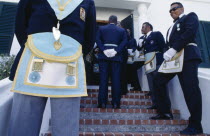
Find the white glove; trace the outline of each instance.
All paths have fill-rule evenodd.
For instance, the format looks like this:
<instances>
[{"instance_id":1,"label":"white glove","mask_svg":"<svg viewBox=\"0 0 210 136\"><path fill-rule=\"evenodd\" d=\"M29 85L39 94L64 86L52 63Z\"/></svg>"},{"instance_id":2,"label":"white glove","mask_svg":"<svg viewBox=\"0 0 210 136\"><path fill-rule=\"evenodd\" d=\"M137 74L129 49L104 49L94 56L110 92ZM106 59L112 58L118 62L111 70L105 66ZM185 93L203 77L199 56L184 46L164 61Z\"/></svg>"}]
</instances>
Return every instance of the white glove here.
<instances>
[{"instance_id":1,"label":"white glove","mask_svg":"<svg viewBox=\"0 0 210 136\"><path fill-rule=\"evenodd\" d=\"M105 50L102 52L104 53L106 57L110 57L111 54L109 53L109 49Z\"/></svg>"},{"instance_id":2,"label":"white glove","mask_svg":"<svg viewBox=\"0 0 210 136\"><path fill-rule=\"evenodd\" d=\"M143 39L139 39L138 44L139 47L142 47Z\"/></svg>"},{"instance_id":3,"label":"white glove","mask_svg":"<svg viewBox=\"0 0 210 136\"><path fill-rule=\"evenodd\" d=\"M171 48L170 49L166 51L163 55L163 57L166 61L170 61L174 56L177 52L175 49Z\"/></svg>"},{"instance_id":4,"label":"white glove","mask_svg":"<svg viewBox=\"0 0 210 136\"><path fill-rule=\"evenodd\" d=\"M135 52L133 52L133 49L127 49L129 56L135 56Z\"/></svg>"},{"instance_id":5,"label":"white glove","mask_svg":"<svg viewBox=\"0 0 210 136\"><path fill-rule=\"evenodd\" d=\"M113 57L118 53L113 49L109 49L108 51L110 55L109 56L109 57Z\"/></svg>"}]
</instances>

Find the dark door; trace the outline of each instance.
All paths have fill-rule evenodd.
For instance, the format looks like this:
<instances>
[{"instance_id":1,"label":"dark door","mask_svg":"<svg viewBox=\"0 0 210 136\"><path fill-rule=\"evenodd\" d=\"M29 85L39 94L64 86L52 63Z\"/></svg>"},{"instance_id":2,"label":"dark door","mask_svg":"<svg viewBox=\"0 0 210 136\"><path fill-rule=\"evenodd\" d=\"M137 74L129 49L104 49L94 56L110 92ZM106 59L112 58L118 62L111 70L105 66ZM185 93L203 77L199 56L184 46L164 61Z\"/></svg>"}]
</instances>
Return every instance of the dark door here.
<instances>
[{"instance_id":1,"label":"dark door","mask_svg":"<svg viewBox=\"0 0 210 136\"><path fill-rule=\"evenodd\" d=\"M197 40L196 38L198 45L199 49L200 49L202 60L203 61L200 66L201 67L206 67L210 68L210 37L209 39L210 35L210 22L202 21L200 21L199 27L199 31L197 35Z\"/></svg>"},{"instance_id":2,"label":"dark door","mask_svg":"<svg viewBox=\"0 0 210 136\"><path fill-rule=\"evenodd\" d=\"M121 26L126 29L130 29L131 33L131 37L134 38L134 29L133 18L133 14L130 15L121 21Z\"/></svg>"}]
</instances>

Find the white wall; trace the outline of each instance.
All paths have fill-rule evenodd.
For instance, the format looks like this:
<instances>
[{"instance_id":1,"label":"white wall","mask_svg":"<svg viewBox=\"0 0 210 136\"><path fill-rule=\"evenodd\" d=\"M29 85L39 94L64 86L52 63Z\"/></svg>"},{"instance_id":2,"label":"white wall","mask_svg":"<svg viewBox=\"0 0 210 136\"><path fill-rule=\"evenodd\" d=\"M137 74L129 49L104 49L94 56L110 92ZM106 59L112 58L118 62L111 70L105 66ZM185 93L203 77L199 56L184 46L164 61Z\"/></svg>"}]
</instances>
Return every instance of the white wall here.
<instances>
[{"instance_id":1,"label":"white wall","mask_svg":"<svg viewBox=\"0 0 210 136\"><path fill-rule=\"evenodd\" d=\"M108 8L96 7L96 19L99 20L106 20L108 21L110 15L116 15L118 17L118 21L121 21L122 20L131 14L131 11L129 10L118 9Z\"/></svg>"},{"instance_id":2,"label":"white wall","mask_svg":"<svg viewBox=\"0 0 210 136\"><path fill-rule=\"evenodd\" d=\"M185 13L187 14L191 12L195 12L198 16L200 21L201 20L206 21L210 21L210 14L209 10L210 6L210 1L208 2L194 2L194 0L156 0L152 0L151 4L148 9L148 19L150 23L154 26L154 31L161 31L163 34L165 36L168 29L172 24L173 19L171 17L169 13L170 5L172 3L176 1L178 1L182 3L185 9Z\"/></svg>"}]
</instances>

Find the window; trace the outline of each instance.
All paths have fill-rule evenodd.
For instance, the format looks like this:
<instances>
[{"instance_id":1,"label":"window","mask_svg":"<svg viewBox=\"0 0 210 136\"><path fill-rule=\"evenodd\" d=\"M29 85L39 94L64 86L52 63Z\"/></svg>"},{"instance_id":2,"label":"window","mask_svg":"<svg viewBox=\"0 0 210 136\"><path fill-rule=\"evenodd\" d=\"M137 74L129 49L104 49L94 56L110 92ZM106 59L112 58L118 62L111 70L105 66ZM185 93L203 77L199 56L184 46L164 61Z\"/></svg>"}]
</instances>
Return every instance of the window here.
<instances>
[{"instance_id":1,"label":"window","mask_svg":"<svg viewBox=\"0 0 210 136\"><path fill-rule=\"evenodd\" d=\"M2 2L0 2L0 54L9 54L10 52L11 47L14 35L14 31L15 17L16 13L17 5L16 3Z\"/></svg>"},{"instance_id":2,"label":"window","mask_svg":"<svg viewBox=\"0 0 210 136\"><path fill-rule=\"evenodd\" d=\"M203 61L201 65L199 66L201 67L210 68L210 37L209 39L210 35L210 22L202 21L200 21L199 27L199 31L197 35L197 40L196 38L198 45L198 46L201 52L201 56Z\"/></svg>"}]
</instances>

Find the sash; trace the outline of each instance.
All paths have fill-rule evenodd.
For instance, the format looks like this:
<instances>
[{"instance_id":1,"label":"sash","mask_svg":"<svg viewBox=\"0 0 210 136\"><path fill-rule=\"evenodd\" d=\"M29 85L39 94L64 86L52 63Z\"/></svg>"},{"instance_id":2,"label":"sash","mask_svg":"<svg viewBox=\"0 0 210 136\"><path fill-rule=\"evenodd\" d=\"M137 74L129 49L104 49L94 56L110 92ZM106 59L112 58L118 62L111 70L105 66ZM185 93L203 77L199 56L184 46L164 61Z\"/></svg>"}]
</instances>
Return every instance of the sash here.
<instances>
[{"instance_id":1,"label":"sash","mask_svg":"<svg viewBox=\"0 0 210 136\"><path fill-rule=\"evenodd\" d=\"M156 52L152 52L145 54L145 73L147 74L156 70Z\"/></svg>"}]
</instances>

